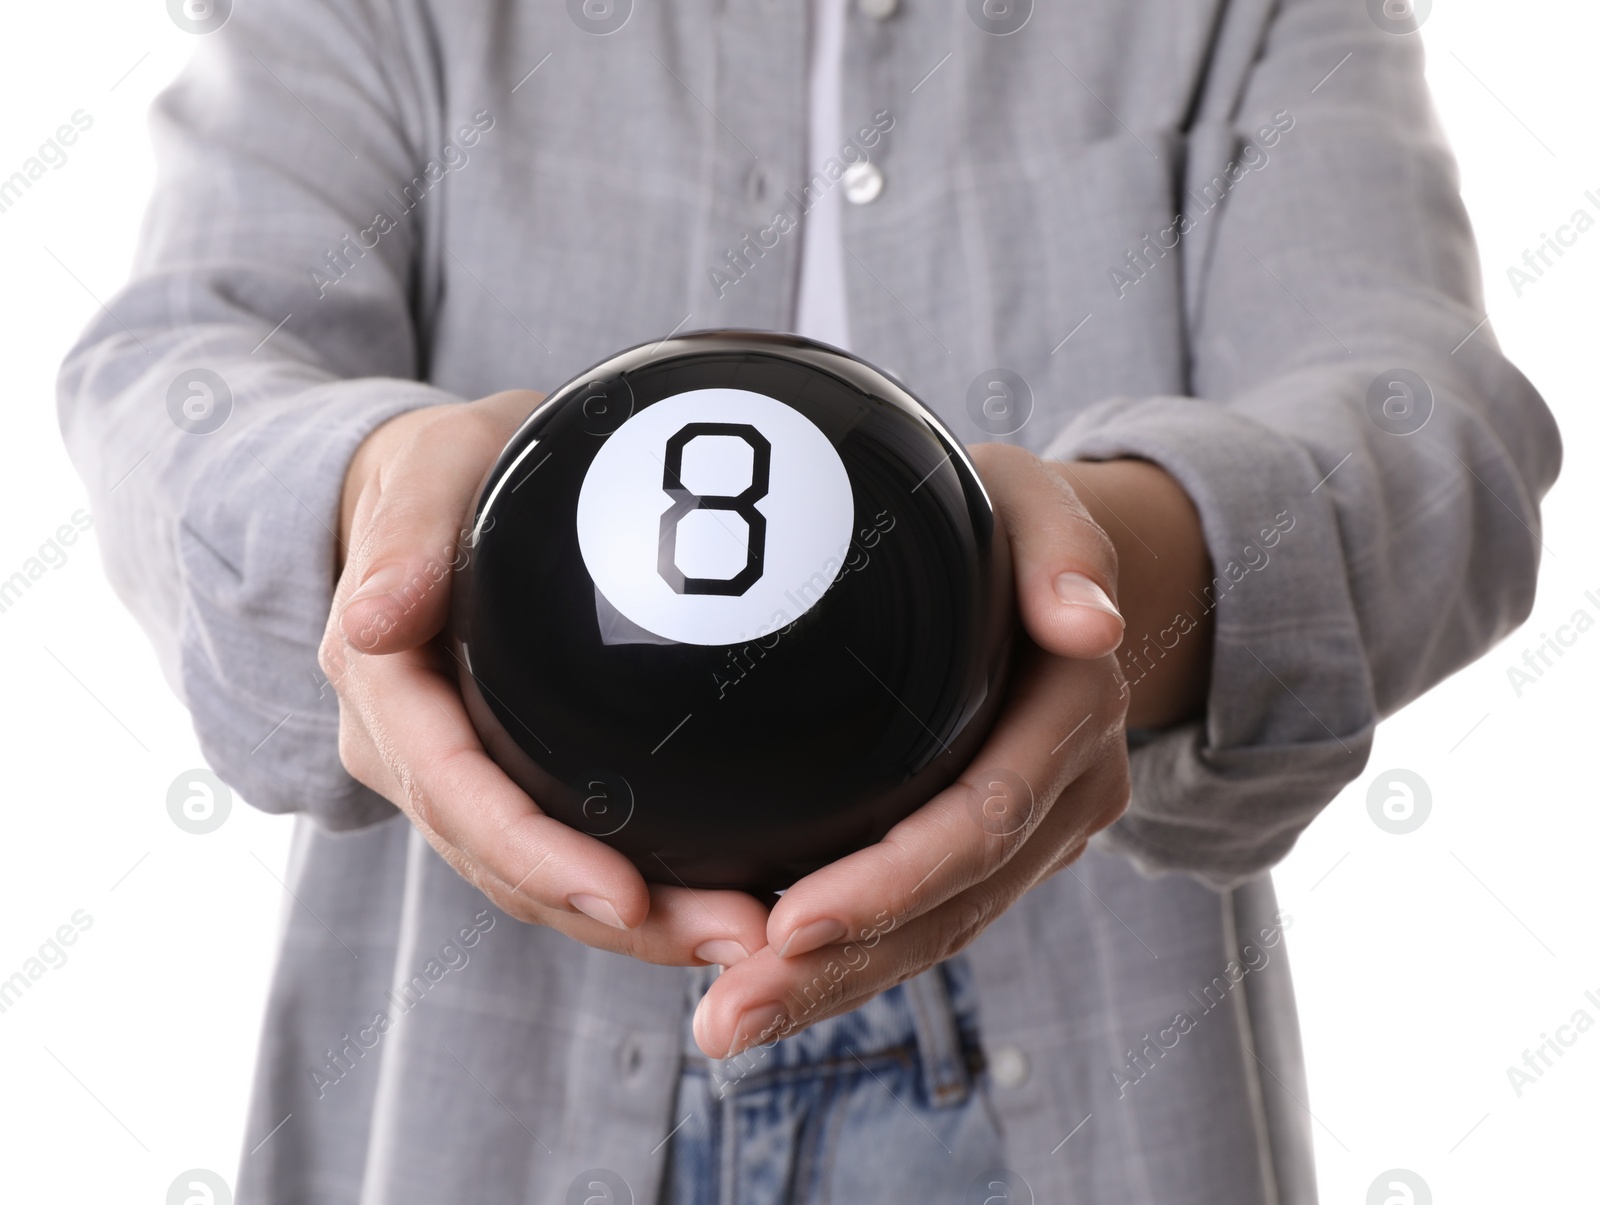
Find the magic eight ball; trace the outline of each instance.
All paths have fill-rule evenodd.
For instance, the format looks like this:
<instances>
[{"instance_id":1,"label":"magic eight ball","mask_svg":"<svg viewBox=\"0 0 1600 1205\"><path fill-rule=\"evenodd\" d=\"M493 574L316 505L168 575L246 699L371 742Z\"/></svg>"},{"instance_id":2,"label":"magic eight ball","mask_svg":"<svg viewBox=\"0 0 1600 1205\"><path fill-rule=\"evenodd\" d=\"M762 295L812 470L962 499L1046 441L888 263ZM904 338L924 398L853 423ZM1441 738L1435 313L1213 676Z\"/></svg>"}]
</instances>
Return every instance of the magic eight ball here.
<instances>
[{"instance_id":1,"label":"magic eight ball","mask_svg":"<svg viewBox=\"0 0 1600 1205\"><path fill-rule=\"evenodd\" d=\"M451 629L467 709L488 753L546 813L621 850L649 881L769 893L875 840L957 778L989 731L1001 700L1011 641L1011 559L988 497L962 447L934 415L892 378L840 350L789 335L707 331L632 349L603 362L548 396L512 438L478 490L453 591Z\"/></svg>"}]
</instances>

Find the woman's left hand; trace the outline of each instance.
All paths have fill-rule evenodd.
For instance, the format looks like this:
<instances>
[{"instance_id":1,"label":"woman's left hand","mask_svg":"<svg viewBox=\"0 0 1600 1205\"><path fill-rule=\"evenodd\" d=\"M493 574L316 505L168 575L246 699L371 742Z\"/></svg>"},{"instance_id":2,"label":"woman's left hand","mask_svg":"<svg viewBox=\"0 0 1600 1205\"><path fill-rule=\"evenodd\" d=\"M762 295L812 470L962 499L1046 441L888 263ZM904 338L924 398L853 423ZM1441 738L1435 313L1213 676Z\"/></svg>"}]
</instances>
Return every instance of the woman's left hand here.
<instances>
[{"instance_id":1,"label":"woman's left hand","mask_svg":"<svg viewBox=\"0 0 1600 1205\"><path fill-rule=\"evenodd\" d=\"M1033 886L1080 856L1091 836L1112 823L1128 805L1130 785L1125 726L1130 694L1114 653L1125 631L1116 603L1119 579L1116 548L1061 470L1020 448L982 444L970 450L1010 543L1015 574L1020 646L1002 715L981 750L955 783L890 830L882 840L810 874L789 889L769 914L766 947L723 971L705 995L693 1019L698 1044L708 1056L721 1058L792 1033L843 1011L957 953Z\"/></svg>"}]
</instances>

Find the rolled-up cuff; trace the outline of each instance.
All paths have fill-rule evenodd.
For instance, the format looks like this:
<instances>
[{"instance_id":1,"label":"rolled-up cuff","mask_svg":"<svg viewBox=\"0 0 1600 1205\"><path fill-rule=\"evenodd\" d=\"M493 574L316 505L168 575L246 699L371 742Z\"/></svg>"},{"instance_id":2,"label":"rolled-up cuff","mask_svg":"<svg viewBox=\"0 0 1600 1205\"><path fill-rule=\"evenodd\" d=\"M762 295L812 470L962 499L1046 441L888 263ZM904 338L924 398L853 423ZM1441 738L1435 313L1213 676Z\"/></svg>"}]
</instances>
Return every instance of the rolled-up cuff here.
<instances>
[{"instance_id":1,"label":"rolled-up cuff","mask_svg":"<svg viewBox=\"0 0 1600 1205\"><path fill-rule=\"evenodd\" d=\"M1188 870L1212 885L1225 888L1267 869L1286 854L1303 828L1364 767L1377 715L1331 497L1319 492L1325 475L1299 443L1220 404L1182 397L1108 400L1081 413L1045 450L1055 460L1137 458L1157 463L1183 486L1197 507L1214 567L1213 586L1190 602L1189 619L1212 614L1214 638L1209 691L1204 719L1147 736L1133 751L1133 796L1128 811L1104 836L1149 870ZM1130 679L1188 635L1181 614L1165 630L1127 635Z\"/></svg>"},{"instance_id":2,"label":"rolled-up cuff","mask_svg":"<svg viewBox=\"0 0 1600 1205\"><path fill-rule=\"evenodd\" d=\"M190 437L231 439L195 480L184 501L177 540L183 583L179 636L181 686L205 759L246 801L268 812L306 811L324 827L339 831L368 825L394 815L394 806L347 775L339 759L337 698L319 669L316 653L332 601L342 485L355 448L381 423L405 411L462 399L414 380L369 378L316 385L232 433Z\"/></svg>"}]
</instances>

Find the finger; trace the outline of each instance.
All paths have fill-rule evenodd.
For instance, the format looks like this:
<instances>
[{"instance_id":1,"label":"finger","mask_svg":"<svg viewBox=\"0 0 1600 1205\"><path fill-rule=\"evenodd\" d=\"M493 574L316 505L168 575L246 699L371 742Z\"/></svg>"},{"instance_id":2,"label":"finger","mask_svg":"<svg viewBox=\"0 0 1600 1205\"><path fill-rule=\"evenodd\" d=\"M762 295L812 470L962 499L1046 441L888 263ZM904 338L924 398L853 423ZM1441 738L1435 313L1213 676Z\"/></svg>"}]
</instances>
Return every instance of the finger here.
<instances>
[{"instance_id":1,"label":"finger","mask_svg":"<svg viewBox=\"0 0 1600 1205\"><path fill-rule=\"evenodd\" d=\"M1111 653L1121 642L1125 623L1116 605L1117 561L1114 546L1061 475L1024 449L1004 444L981 444L969 449L1009 539L1014 565L1017 608L1026 631L1038 645L1061 656L1092 659Z\"/></svg>"},{"instance_id":2,"label":"finger","mask_svg":"<svg viewBox=\"0 0 1600 1205\"><path fill-rule=\"evenodd\" d=\"M1071 662L1036 650L1021 657L1003 714L980 751L955 783L890 830L882 840L813 872L792 886L774 908L768 926L768 945L781 956L789 957L872 930L884 913L904 919L919 916L998 871L1029 840L1066 785L1106 754L1106 741L1120 741L1126 705L1113 657L1093 663Z\"/></svg>"},{"instance_id":3,"label":"finger","mask_svg":"<svg viewBox=\"0 0 1600 1205\"><path fill-rule=\"evenodd\" d=\"M341 755L364 782L396 800L421 833L450 865L509 915L558 929L590 945L658 963L678 965L730 964L765 946L766 908L748 894L645 884L633 864L609 846L546 815L484 755L449 679L440 673L424 649L360 659L360 673L349 678L340 704L354 713L341 719ZM406 764L394 759L394 749L406 749Z\"/></svg>"},{"instance_id":4,"label":"finger","mask_svg":"<svg viewBox=\"0 0 1600 1205\"><path fill-rule=\"evenodd\" d=\"M444 407L412 424L400 446L387 450L373 472L373 484L357 503L352 542L333 606L344 638L363 652L382 653L415 647L440 632L448 611L450 573L459 566L466 511L485 474L520 421L541 397L528 391L514 391L458 407Z\"/></svg>"},{"instance_id":5,"label":"finger","mask_svg":"<svg viewBox=\"0 0 1600 1205\"><path fill-rule=\"evenodd\" d=\"M612 919L620 929L642 923L650 905L646 886L637 869L619 851L544 814L485 754L462 703L453 675L438 668L429 649L375 656L352 653L356 660L341 686L341 695L353 708L387 777L388 794L421 828L497 878L545 907Z\"/></svg>"},{"instance_id":6,"label":"finger","mask_svg":"<svg viewBox=\"0 0 1600 1205\"><path fill-rule=\"evenodd\" d=\"M959 952L1030 888L1081 856L1093 831L1068 817L1093 814L1103 828L1126 804L1126 765L1118 759L1101 763L1070 788L1076 798L1045 821L1040 840L1031 844L995 874L930 911L911 919L892 917L854 940L789 959L779 958L770 946L729 969L717 979L698 1005L693 1024L697 1042L710 1057L726 1058L754 1043L793 1033L851 1009L880 992Z\"/></svg>"},{"instance_id":7,"label":"finger","mask_svg":"<svg viewBox=\"0 0 1600 1205\"><path fill-rule=\"evenodd\" d=\"M671 885L651 884L649 912L644 921L632 929L620 930L584 915L529 905L520 896L498 886L487 894L504 911L523 920L551 927L589 946L659 965L736 965L763 947L767 910L755 897L740 891L704 891ZM511 908L496 898L496 891L507 894Z\"/></svg>"}]
</instances>

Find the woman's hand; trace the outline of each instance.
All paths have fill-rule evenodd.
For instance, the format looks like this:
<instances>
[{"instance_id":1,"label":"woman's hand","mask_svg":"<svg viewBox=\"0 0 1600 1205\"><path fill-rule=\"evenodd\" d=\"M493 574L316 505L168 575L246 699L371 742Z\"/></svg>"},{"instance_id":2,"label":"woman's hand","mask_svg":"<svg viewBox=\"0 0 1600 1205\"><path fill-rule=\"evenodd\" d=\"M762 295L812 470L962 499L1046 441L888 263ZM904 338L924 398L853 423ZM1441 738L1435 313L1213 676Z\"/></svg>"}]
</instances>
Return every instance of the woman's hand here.
<instances>
[{"instance_id":1,"label":"woman's hand","mask_svg":"<svg viewBox=\"0 0 1600 1205\"><path fill-rule=\"evenodd\" d=\"M702 1000L693 1022L699 1046L711 1057L727 1057L842 1012L958 952L1031 887L1080 856L1092 835L1111 824L1126 808L1130 790L1125 725L1131 694L1114 653L1125 627L1115 601L1130 576L1139 584L1139 603L1129 611L1141 636L1151 622L1164 624L1183 592L1209 581L1209 564L1194 508L1177 484L1155 465L1134 461L1054 466L1014 446L980 445L971 451L1012 546L1022 643L1001 717L983 748L957 782L892 829L881 841L810 874L787 891L769 916L766 947L722 973ZM1169 673L1145 678L1133 700L1147 724L1182 719L1203 696L1210 633L1194 632ZM1143 545L1131 555L1098 520ZM1134 562L1131 573L1119 574L1119 555Z\"/></svg>"},{"instance_id":2,"label":"woman's hand","mask_svg":"<svg viewBox=\"0 0 1600 1205\"><path fill-rule=\"evenodd\" d=\"M734 963L765 944L767 909L746 893L647 885L633 864L612 848L547 816L487 757L470 722L457 686L457 666L437 638L448 616L451 577L472 497L501 449L542 395L516 390L472 402L413 411L384 423L362 443L346 472L341 511L341 545L346 551L318 660L340 698L340 757L352 776L396 804L447 862L509 916L549 926L589 945L663 964Z\"/></svg>"}]
</instances>

